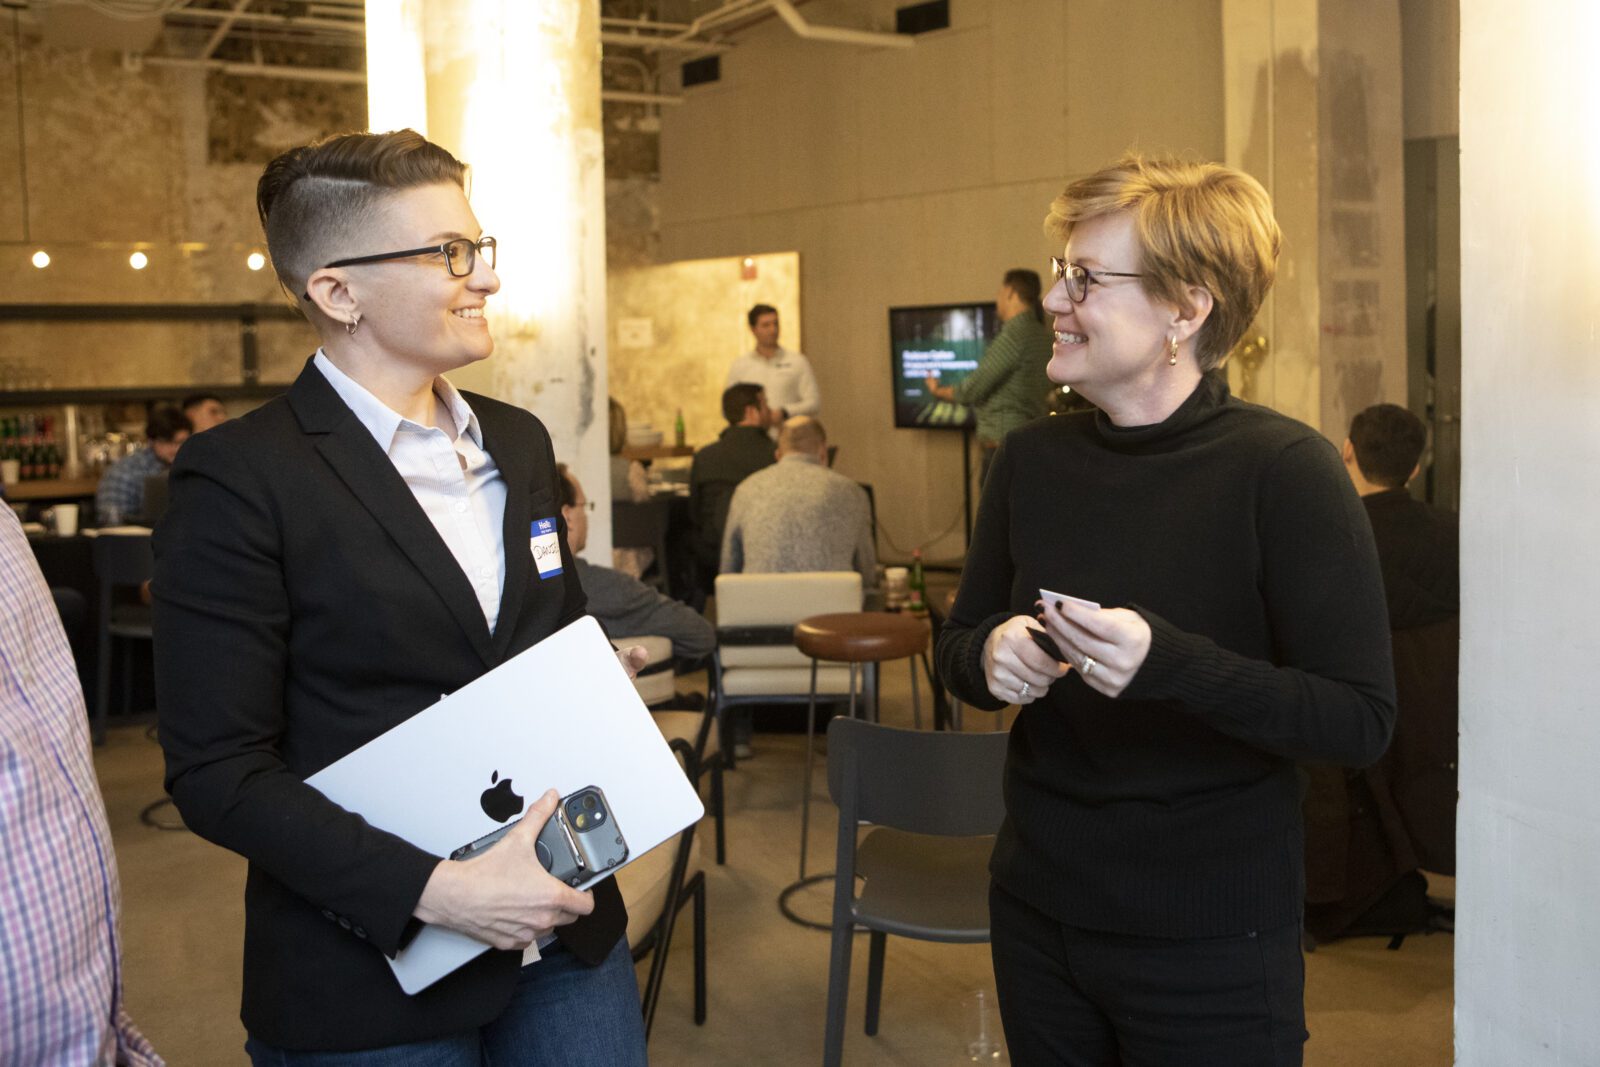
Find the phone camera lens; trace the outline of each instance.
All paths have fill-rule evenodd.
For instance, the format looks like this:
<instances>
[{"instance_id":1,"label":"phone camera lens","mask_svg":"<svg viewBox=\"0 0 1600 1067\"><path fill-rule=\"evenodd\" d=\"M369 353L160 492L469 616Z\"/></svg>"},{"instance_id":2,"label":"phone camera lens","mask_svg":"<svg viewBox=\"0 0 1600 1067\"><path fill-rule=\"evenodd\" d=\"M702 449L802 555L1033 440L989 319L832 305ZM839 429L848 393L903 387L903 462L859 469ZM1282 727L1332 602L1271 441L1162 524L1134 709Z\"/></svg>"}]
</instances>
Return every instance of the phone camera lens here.
<instances>
[{"instance_id":1,"label":"phone camera lens","mask_svg":"<svg viewBox=\"0 0 1600 1067\"><path fill-rule=\"evenodd\" d=\"M583 806L588 809L593 809L596 807L597 801L596 797L592 794L586 794L583 799Z\"/></svg>"}]
</instances>

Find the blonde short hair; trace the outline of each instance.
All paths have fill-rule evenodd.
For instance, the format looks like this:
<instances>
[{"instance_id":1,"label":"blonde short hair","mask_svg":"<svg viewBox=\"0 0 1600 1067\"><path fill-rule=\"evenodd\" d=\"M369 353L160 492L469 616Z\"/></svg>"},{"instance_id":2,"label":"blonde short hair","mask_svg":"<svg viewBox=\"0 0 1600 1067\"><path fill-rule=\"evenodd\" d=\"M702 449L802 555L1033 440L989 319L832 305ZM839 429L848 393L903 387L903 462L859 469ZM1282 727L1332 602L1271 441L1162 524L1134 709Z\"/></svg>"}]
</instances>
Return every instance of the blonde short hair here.
<instances>
[{"instance_id":1,"label":"blonde short hair","mask_svg":"<svg viewBox=\"0 0 1600 1067\"><path fill-rule=\"evenodd\" d=\"M1211 294L1214 305L1196 340L1196 355L1202 372L1219 367L1251 323L1274 279L1282 240L1268 194L1256 178L1216 163L1194 163L1130 154L1098 172L1070 183L1051 204L1044 228L1065 243L1078 223L1110 213L1127 212L1133 220L1142 255L1143 289L1154 298L1187 308L1186 287L1201 286Z\"/></svg>"}]
</instances>

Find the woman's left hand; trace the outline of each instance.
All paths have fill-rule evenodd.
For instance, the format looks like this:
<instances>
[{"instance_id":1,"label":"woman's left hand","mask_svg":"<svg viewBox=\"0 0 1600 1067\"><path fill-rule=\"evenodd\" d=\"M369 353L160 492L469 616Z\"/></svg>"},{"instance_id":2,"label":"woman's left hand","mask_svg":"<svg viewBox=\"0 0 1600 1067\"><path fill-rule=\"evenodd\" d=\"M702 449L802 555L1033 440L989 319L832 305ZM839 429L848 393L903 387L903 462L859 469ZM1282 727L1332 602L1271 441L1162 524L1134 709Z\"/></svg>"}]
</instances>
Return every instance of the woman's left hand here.
<instances>
[{"instance_id":1,"label":"woman's left hand","mask_svg":"<svg viewBox=\"0 0 1600 1067\"><path fill-rule=\"evenodd\" d=\"M1044 622L1049 633L1088 686L1114 698L1126 688L1146 660L1153 636L1148 622L1135 611L1121 608L1092 609L1064 601L1044 603Z\"/></svg>"}]
</instances>

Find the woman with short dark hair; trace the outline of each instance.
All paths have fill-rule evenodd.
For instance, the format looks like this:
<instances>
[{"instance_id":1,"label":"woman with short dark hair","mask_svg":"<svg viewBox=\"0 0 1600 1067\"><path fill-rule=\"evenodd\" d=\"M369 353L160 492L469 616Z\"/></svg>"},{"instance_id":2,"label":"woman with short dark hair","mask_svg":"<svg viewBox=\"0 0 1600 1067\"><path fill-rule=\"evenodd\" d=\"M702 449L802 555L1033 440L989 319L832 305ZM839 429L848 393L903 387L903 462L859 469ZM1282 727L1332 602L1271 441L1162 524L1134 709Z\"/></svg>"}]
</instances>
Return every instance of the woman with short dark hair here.
<instances>
[{"instance_id":1,"label":"woman with short dark hair","mask_svg":"<svg viewBox=\"0 0 1600 1067\"><path fill-rule=\"evenodd\" d=\"M643 1032L621 898L612 879L583 894L548 875L534 844L558 799L548 791L494 848L461 863L430 854L333 803L303 780L584 615L586 604L567 547L533 556L559 520L559 481L548 431L530 412L455 389L443 375L492 354L486 302L498 289L495 239L484 234L465 196L463 164L413 132L344 135L279 155L261 175L257 200L274 266L322 341L287 395L193 438L173 469L170 510L156 537L155 616L158 700L168 787L189 828L248 859L242 1013L255 1064L644 1064ZM387 963L426 922L493 947L413 997L405 994Z\"/></svg>"}]
</instances>

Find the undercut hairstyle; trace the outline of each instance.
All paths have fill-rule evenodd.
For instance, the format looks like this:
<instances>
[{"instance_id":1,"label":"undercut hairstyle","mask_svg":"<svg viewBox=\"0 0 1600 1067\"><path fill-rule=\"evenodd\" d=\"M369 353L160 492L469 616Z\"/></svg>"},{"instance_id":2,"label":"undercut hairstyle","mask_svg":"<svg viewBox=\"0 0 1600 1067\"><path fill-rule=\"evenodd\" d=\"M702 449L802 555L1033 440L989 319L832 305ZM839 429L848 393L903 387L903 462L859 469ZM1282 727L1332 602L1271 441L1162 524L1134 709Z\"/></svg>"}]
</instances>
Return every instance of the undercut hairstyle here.
<instances>
[{"instance_id":1,"label":"undercut hairstyle","mask_svg":"<svg viewBox=\"0 0 1600 1067\"><path fill-rule=\"evenodd\" d=\"M222 399L214 394L208 393L196 393L183 398L179 406L185 412L207 402L223 403Z\"/></svg>"},{"instance_id":2,"label":"undercut hairstyle","mask_svg":"<svg viewBox=\"0 0 1600 1067\"><path fill-rule=\"evenodd\" d=\"M824 428L820 421L810 416L795 416L788 419L781 426L778 447L784 451L808 454L815 454L826 446L826 436Z\"/></svg>"},{"instance_id":3,"label":"undercut hairstyle","mask_svg":"<svg viewBox=\"0 0 1600 1067\"><path fill-rule=\"evenodd\" d=\"M767 314L777 314L777 308L766 304L757 304L752 307L747 314L747 320L749 328L754 329L761 316Z\"/></svg>"},{"instance_id":4,"label":"undercut hairstyle","mask_svg":"<svg viewBox=\"0 0 1600 1067\"><path fill-rule=\"evenodd\" d=\"M1208 290L1214 304L1196 339L1196 355L1202 373L1219 367L1248 328L1274 280L1282 239L1268 195L1256 178L1216 163L1194 163L1130 154L1094 174L1071 183L1051 204L1044 228L1065 243L1079 222L1124 211L1132 218L1142 254L1141 264L1113 264L1111 269L1141 272L1141 285L1151 297L1188 310L1187 287L1198 286Z\"/></svg>"},{"instance_id":5,"label":"undercut hairstyle","mask_svg":"<svg viewBox=\"0 0 1600 1067\"><path fill-rule=\"evenodd\" d=\"M152 442L172 442L179 433L193 433L192 423L182 410L169 404L155 406L149 413L145 430L147 439Z\"/></svg>"},{"instance_id":6,"label":"undercut hairstyle","mask_svg":"<svg viewBox=\"0 0 1600 1067\"><path fill-rule=\"evenodd\" d=\"M577 502L577 491L568 467L565 463L557 463L556 468L559 477L558 498L558 506L562 508L575 507Z\"/></svg>"},{"instance_id":7,"label":"undercut hairstyle","mask_svg":"<svg viewBox=\"0 0 1600 1067\"><path fill-rule=\"evenodd\" d=\"M1426 428L1420 418L1404 407L1387 403L1368 407L1354 417L1348 432L1360 473L1369 483L1391 489L1403 487L1417 467L1426 445Z\"/></svg>"},{"instance_id":8,"label":"undercut hairstyle","mask_svg":"<svg viewBox=\"0 0 1600 1067\"><path fill-rule=\"evenodd\" d=\"M273 267L280 281L292 295L303 294L308 276L331 260L372 251L357 246L357 236L371 224L387 197L401 190L447 182L465 190L466 167L449 152L407 129L385 133L349 133L336 135L283 153L268 164L257 184L257 206Z\"/></svg>"},{"instance_id":9,"label":"undercut hairstyle","mask_svg":"<svg viewBox=\"0 0 1600 1067\"><path fill-rule=\"evenodd\" d=\"M1019 268L1008 271L1004 276L1003 284L1014 292L1018 298L1028 305L1036 321L1043 322L1042 295L1042 283L1039 274L1033 270Z\"/></svg>"},{"instance_id":10,"label":"undercut hairstyle","mask_svg":"<svg viewBox=\"0 0 1600 1067\"><path fill-rule=\"evenodd\" d=\"M727 422L731 425L739 424L743 419L747 409L753 407L759 409L765 388L758 383L740 382L728 387L722 394L722 411Z\"/></svg>"}]
</instances>

